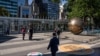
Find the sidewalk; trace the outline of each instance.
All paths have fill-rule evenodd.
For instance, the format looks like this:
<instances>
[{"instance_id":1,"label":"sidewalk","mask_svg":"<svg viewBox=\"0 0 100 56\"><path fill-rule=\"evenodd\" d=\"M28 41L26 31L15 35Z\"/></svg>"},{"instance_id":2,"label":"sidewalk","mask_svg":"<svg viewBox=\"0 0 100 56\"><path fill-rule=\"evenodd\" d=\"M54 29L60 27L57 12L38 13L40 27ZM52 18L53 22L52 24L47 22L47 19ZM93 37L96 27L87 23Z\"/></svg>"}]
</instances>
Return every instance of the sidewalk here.
<instances>
[{"instance_id":1,"label":"sidewalk","mask_svg":"<svg viewBox=\"0 0 100 56\"><path fill-rule=\"evenodd\" d=\"M75 35L70 32L63 32L61 35L62 38L64 38L64 37L71 40L78 42L83 43L93 44L100 41L100 37L96 35L87 35L83 33L82 33L79 35Z\"/></svg>"},{"instance_id":2,"label":"sidewalk","mask_svg":"<svg viewBox=\"0 0 100 56\"><path fill-rule=\"evenodd\" d=\"M80 55L76 54L78 55L73 54L69 54L66 52L57 52L56 56L91 56L91 54L84 55ZM45 54L42 56L51 56L51 53L47 53L49 54Z\"/></svg>"},{"instance_id":3,"label":"sidewalk","mask_svg":"<svg viewBox=\"0 0 100 56\"><path fill-rule=\"evenodd\" d=\"M20 40L22 40L22 34L12 34L8 35L1 35L0 38L0 43L11 41ZM52 35L52 33L50 32L46 33L34 33L32 38L34 39L32 40L37 39L35 40L47 39L51 37ZM29 35L27 33L25 36L25 40L28 40L29 39Z\"/></svg>"},{"instance_id":4,"label":"sidewalk","mask_svg":"<svg viewBox=\"0 0 100 56\"><path fill-rule=\"evenodd\" d=\"M4 50L5 52L2 52L7 54L6 52L8 52L8 54L10 53L16 53L17 56L18 56L17 53L15 52L20 52L24 51L27 52L24 50L31 50L36 51L40 50L40 52L44 52L42 51L46 50L46 47L43 46L47 46L48 42L52 36L52 32L48 32L44 33L34 33L33 36L33 40L32 41L28 40L28 34L26 34L26 38L25 39L27 40L23 41L22 38L22 34L14 34L6 36L4 36L0 37L0 43L3 43L1 45L5 47L2 47L6 49ZM63 32L61 35L61 39L60 37L61 41L60 39L61 42L59 43L64 44L84 44L88 45L93 48L96 49L94 48L98 48L100 47L100 41L96 42L98 41L96 40L95 44L93 44L82 42L82 40L88 40L94 38L96 38L96 36L91 36L77 35L73 35L72 33L68 32ZM68 56L68 54L66 53L59 52L58 51L57 56ZM50 53L44 53L44 56L49 56L52 54ZM34 42L34 40L40 40L38 39L43 39L43 41L40 41ZM14 41L15 42L10 42L10 41ZM98 46L98 47L95 46L99 45ZM99 38L98 40L100 40ZM92 40L91 42L93 42ZM7 50L6 48L7 46ZM17 51L16 50L17 47ZM99 50L100 50L100 49L97 49ZM9 51L10 49L10 52Z\"/></svg>"},{"instance_id":5,"label":"sidewalk","mask_svg":"<svg viewBox=\"0 0 100 56\"><path fill-rule=\"evenodd\" d=\"M76 42L85 43L93 44L99 42L100 41L100 37L93 35L94 36L90 35L89 36L84 34L76 35L73 34L69 32L62 32L60 36L61 39L68 39ZM0 36L0 42L2 42L14 40L22 40L22 34L13 34L5 36ZM49 40L52 36L52 32L47 32L45 33L34 33L33 35L33 39L45 39L49 38ZM27 33L25 36L26 41L27 40L28 40L29 35Z\"/></svg>"}]
</instances>

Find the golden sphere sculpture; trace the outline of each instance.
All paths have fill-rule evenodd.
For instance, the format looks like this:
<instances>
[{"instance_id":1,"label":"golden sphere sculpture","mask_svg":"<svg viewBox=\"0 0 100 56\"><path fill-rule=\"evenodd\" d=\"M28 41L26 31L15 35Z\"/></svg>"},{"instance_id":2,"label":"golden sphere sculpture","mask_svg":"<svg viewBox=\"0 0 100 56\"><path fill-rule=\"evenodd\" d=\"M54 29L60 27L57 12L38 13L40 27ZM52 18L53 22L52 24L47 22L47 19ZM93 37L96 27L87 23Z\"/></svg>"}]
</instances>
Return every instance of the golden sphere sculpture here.
<instances>
[{"instance_id":1,"label":"golden sphere sculpture","mask_svg":"<svg viewBox=\"0 0 100 56\"><path fill-rule=\"evenodd\" d=\"M68 28L73 34L78 35L83 31L83 23L81 19L79 18L72 18L68 23Z\"/></svg>"}]
</instances>

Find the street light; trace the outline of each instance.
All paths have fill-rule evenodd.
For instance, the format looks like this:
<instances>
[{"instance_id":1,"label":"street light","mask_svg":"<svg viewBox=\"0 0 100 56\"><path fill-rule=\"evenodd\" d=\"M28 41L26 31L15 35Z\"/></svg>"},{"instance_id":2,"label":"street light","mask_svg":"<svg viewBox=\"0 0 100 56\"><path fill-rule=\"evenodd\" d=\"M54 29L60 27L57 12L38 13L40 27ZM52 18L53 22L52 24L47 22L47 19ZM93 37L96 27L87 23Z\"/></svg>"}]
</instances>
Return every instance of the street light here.
<instances>
[{"instance_id":1,"label":"street light","mask_svg":"<svg viewBox=\"0 0 100 56\"><path fill-rule=\"evenodd\" d=\"M89 29L90 23L90 18L88 17L87 19L88 23L87 34L89 33Z\"/></svg>"}]
</instances>

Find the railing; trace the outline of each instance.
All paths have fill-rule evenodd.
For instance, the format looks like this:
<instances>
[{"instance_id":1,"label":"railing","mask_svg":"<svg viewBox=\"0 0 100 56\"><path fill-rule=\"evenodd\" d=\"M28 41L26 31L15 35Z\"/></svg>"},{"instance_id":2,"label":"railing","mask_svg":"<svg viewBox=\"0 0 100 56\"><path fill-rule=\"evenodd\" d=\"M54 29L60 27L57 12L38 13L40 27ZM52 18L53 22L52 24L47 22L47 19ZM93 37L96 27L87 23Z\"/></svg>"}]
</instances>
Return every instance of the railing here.
<instances>
[{"instance_id":1,"label":"railing","mask_svg":"<svg viewBox=\"0 0 100 56\"><path fill-rule=\"evenodd\" d=\"M60 24L67 24L66 21L66 20L50 19L48 19L44 18L46 19L36 18L24 18L10 17L0 17L0 23L1 21L0 26L0 31L1 33L5 33L8 27L10 28L9 31L10 29L10 33L15 33L13 32L17 33L21 33L20 32L22 26L26 26L27 30L28 28L30 23L32 23L34 28L38 31L36 32L43 31L41 32L45 31L43 32L48 31L53 31L55 27L59 25Z\"/></svg>"}]
</instances>

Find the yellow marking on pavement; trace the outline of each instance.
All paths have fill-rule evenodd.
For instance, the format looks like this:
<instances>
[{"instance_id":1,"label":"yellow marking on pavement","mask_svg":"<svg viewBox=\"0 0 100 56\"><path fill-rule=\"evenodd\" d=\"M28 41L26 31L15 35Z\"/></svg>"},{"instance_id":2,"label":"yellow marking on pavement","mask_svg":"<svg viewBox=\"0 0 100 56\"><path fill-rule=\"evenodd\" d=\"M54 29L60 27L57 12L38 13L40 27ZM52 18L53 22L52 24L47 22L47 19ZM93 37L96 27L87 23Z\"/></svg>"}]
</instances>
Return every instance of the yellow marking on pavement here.
<instances>
[{"instance_id":1,"label":"yellow marking on pavement","mask_svg":"<svg viewBox=\"0 0 100 56\"><path fill-rule=\"evenodd\" d=\"M78 55L91 54L93 52L93 48L92 50L91 47L87 45L81 44L64 44L59 46L59 51L64 52L66 52L67 54L67 52L71 54L78 54Z\"/></svg>"}]
</instances>

